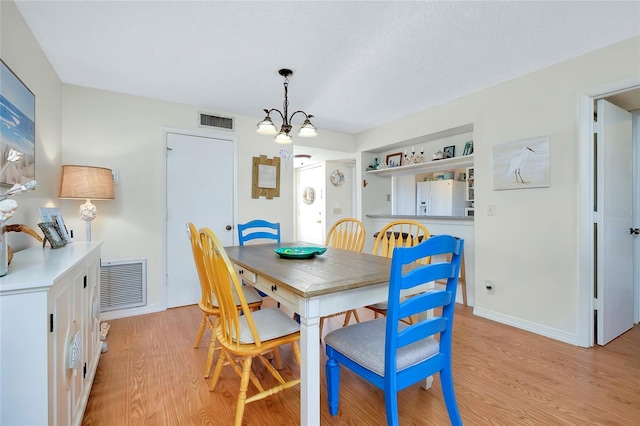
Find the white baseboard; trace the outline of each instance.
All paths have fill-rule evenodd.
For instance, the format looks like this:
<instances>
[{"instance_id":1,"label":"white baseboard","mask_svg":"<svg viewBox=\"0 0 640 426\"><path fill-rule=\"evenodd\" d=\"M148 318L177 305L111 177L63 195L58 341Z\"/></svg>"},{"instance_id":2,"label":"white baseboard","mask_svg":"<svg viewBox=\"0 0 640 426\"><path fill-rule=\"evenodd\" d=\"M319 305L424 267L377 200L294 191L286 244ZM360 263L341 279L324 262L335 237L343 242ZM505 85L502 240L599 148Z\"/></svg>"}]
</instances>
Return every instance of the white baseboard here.
<instances>
[{"instance_id":1,"label":"white baseboard","mask_svg":"<svg viewBox=\"0 0 640 426\"><path fill-rule=\"evenodd\" d=\"M540 335L564 342L572 345L579 346L577 334L572 334L567 332L543 325L507 315L497 312L481 308L476 306L473 311L474 315L495 321L504 324L528 331Z\"/></svg>"},{"instance_id":2,"label":"white baseboard","mask_svg":"<svg viewBox=\"0 0 640 426\"><path fill-rule=\"evenodd\" d=\"M160 304L156 304L154 305L148 305L136 308L125 309L105 312L101 313L100 318L101 321L111 320L116 319L158 312L163 310Z\"/></svg>"}]
</instances>

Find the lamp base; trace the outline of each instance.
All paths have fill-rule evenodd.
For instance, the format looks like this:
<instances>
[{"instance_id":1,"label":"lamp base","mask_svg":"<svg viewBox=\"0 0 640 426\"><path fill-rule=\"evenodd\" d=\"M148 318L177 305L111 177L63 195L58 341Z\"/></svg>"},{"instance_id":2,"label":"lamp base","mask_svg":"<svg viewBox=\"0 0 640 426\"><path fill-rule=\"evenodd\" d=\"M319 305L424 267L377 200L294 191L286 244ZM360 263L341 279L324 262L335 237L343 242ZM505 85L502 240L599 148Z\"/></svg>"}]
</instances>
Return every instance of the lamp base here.
<instances>
[{"instance_id":1,"label":"lamp base","mask_svg":"<svg viewBox=\"0 0 640 426\"><path fill-rule=\"evenodd\" d=\"M89 199L86 199L86 202L80 206L79 212L82 220L86 221L86 235L87 241L91 241L91 221L96 217L97 211L96 206L91 203Z\"/></svg>"}]
</instances>

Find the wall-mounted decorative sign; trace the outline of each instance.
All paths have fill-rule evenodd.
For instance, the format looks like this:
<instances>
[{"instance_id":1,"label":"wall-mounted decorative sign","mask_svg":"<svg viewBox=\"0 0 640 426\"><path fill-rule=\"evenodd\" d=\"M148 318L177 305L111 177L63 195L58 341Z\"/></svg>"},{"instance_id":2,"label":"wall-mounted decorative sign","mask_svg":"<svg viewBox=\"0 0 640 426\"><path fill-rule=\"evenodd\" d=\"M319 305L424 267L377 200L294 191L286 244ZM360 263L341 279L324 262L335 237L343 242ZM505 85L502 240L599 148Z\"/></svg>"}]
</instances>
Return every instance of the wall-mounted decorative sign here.
<instances>
[{"instance_id":1,"label":"wall-mounted decorative sign","mask_svg":"<svg viewBox=\"0 0 640 426\"><path fill-rule=\"evenodd\" d=\"M279 197L280 187L279 189L280 177L280 157L275 157L272 159L268 159L264 154L259 157L253 157L252 195L252 198L259 198L260 196L264 196L268 199Z\"/></svg>"},{"instance_id":2,"label":"wall-mounted decorative sign","mask_svg":"<svg viewBox=\"0 0 640 426\"><path fill-rule=\"evenodd\" d=\"M0 130L0 168L6 168L2 176L0 184L24 184L35 179L35 96L27 87L8 67L4 62L0 61L0 105L0 116L2 123ZM12 149L22 154L22 159L12 164L8 164L8 153Z\"/></svg>"},{"instance_id":3,"label":"wall-mounted decorative sign","mask_svg":"<svg viewBox=\"0 0 640 426\"><path fill-rule=\"evenodd\" d=\"M550 187L550 169L549 136L541 137L493 145L493 166L494 190L517 189L544 187Z\"/></svg>"}]
</instances>

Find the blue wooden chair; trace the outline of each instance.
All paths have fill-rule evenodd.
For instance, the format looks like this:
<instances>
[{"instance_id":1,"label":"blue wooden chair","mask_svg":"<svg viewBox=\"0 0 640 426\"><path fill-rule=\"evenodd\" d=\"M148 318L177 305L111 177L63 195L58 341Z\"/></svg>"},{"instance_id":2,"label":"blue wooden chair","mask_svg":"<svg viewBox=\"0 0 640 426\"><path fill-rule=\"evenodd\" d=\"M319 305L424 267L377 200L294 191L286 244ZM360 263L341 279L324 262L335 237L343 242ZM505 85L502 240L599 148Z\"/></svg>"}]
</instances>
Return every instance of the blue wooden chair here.
<instances>
[{"instance_id":1,"label":"blue wooden chair","mask_svg":"<svg viewBox=\"0 0 640 426\"><path fill-rule=\"evenodd\" d=\"M245 243L252 240L260 239L273 240L279 243L281 242L280 229L280 223L274 223L259 219L253 220L246 223L237 225L239 245L243 247ZM258 290L258 293L263 297L267 297L267 294ZM279 301L276 306L280 307Z\"/></svg>"},{"instance_id":2,"label":"blue wooden chair","mask_svg":"<svg viewBox=\"0 0 640 426\"><path fill-rule=\"evenodd\" d=\"M253 220L246 223L237 225L239 243L241 247L248 241L259 239L263 239L274 240L279 243L281 242L280 235L280 223L273 223L263 220Z\"/></svg>"},{"instance_id":3,"label":"blue wooden chair","mask_svg":"<svg viewBox=\"0 0 640 426\"><path fill-rule=\"evenodd\" d=\"M463 240L446 235L439 235L430 238L413 247L399 247L394 249L390 277L387 316L338 329L325 336L327 360L326 371L329 411L334 416L338 413L339 393L340 363L384 391L388 425L398 425L397 392L434 374L439 373L446 406L452 425L462 425L455 397L451 367L452 327L459 269L464 245ZM400 292L435 280L447 280L444 288L426 292L407 298L401 298ZM427 312L436 308L442 308L439 316L420 315L419 321L411 325L405 323L400 320L409 316ZM452 256L450 261L428 264L415 263L418 259L441 254ZM411 264L412 268L407 267L403 274L403 266ZM439 334L439 342L435 337Z\"/></svg>"}]
</instances>

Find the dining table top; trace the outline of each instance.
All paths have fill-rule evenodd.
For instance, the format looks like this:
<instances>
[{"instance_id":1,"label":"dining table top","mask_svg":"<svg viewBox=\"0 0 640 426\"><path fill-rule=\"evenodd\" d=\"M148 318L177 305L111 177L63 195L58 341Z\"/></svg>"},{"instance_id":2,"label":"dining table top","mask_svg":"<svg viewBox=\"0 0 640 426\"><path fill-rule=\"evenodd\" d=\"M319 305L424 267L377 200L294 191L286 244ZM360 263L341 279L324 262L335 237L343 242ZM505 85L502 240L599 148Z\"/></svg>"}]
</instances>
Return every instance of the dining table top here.
<instances>
[{"instance_id":1,"label":"dining table top","mask_svg":"<svg viewBox=\"0 0 640 426\"><path fill-rule=\"evenodd\" d=\"M232 262L241 267L265 277L273 283L284 287L303 298L307 298L388 282L390 274L391 259L370 254L356 252L330 247L322 254L318 254L308 258L283 258L273 250L283 247L325 247L309 243L298 241L296 242L257 244L224 247L227 254Z\"/></svg>"}]
</instances>

